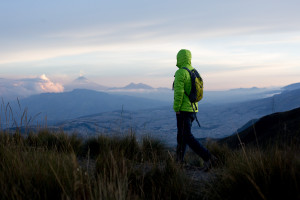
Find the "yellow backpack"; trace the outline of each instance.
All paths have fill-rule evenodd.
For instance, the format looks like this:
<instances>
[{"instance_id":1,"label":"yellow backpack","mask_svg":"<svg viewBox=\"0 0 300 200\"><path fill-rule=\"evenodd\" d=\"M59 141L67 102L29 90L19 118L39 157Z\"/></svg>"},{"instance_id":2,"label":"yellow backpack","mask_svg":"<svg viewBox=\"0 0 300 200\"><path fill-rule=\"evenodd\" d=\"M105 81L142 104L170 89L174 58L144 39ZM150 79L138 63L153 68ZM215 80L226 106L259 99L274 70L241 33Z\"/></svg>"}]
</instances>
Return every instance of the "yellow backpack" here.
<instances>
[{"instance_id":1,"label":"yellow backpack","mask_svg":"<svg viewBox=\"0 0 300 200\"><path fill-rule=\"evenodd\" d=\"M185 69L189 72L191 79L191 90L190 94L184 93L188 96L191 103L191 106L194 112L196 112L195 111L194 107L195 106L197 110L197 108L195 103L200 101L203 97L203 81L200 75L197 71L196 69L190 70L188 68L184 67L182 68ZM201 127L200 123L197 118L197 115L195 115L196 122L198 123L199 127ZM193 105L194 103L194 106Z\"/></svg>"},{"instance_id":2,"label":"yellow backpack","mask_svg":"<svg viewBox=\"0 0 300 200\"><path fill-rule=\"evenodd\" d=\"M199 73L198 73L196 69L190 70L188 68L184 67L182 68L185 69L189 72L191 79L191 90L190 94L185 93L189 98L190 102L193 103L199 102L203 97L203 81Z\"/></svg>"}]
</instances>

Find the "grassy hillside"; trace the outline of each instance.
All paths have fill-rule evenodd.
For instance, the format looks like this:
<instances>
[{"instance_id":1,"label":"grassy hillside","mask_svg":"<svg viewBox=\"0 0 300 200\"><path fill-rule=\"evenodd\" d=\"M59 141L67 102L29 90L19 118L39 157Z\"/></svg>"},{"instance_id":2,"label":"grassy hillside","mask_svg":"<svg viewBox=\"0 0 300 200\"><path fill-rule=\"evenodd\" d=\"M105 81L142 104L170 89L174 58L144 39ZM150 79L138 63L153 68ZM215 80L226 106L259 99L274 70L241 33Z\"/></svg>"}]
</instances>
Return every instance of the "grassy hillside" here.
<instances>
[{"instance_id":1,"label":"grassy hillside","mask_svg":"<svg viewBox=\"0 0 300 200\"><path fill-rule=\"evenodd\" d=\"M69 135L62 132L51 132L47 129L33 132L26 135L21 135L18 128L8 134L8 129L0 131L0 199L156 199L245 199L300 199L300 145L299 108L285 113L278 113L262 118L251 128L244 130L240 137L234 136L225 139L220 143L208 142L207 147L219 160L209 172L200 171L203 161L192 152L188 152L185 158L186 164L178 164L175 160L174 149L167 147L158 140L146 136L141 140L137 139L131 129L123 137L105 136L101 135L89 138L81 138L76 135Z\"/></svg>"},{"instance_id":2,"label":"grassy hillside","mask_svg":"<svg viewBox=\"0 0 300 200\"><path fill-rule=\"evenodd\" d=\"M101 136L84 140L80 139L74 135L70 136L63 133L49 133L46 129L36 134L29 134L26 138L17 134L10 135L5 133L0 133L0 185L1 195L0 199L184 199L188 198L187 178L182 171L181 166L176 165L170 152L165 149L164 145L158 141L145 137L139 144L133 134L117 138L113 138Z\"/></svg>"},{"instance_id":3,"label":"grassy hillside","mask_svg":"<svg viewBox=\"0 0 300 200\"><path fill-rule=\"evenodd\" d=\"M203 161L189 151L186 157L187 165L180 165L175 162L173 149L166 148L160 141L145 137L142 141L138 141L132 133L122 137L110 137L100 136L83 140L74 135L67 135L63 133L51 133L45 129L36 133L32 133L25 137L21 136L17 133L11 135L4 132L0 133L0 181L1 199L276 199L280 197L284 199L299 199L300 195L299 189L300 183L300 150L299 145L271 146L262 150L256 147L245 147L240 149L232 150L226 145L220 145L216 143L208 143L208 147L219 159L218 164L209 172L202 172L196 167L201 167Z\"/></svg>"},{"instance_id":4,"label":"grassy hillside","mask_svg":"<svg viewBox=\"0 0 300 200\"><path fill-rule=\"evenodd\" d=\"M222 147L218 146L219 151L223 155L221 167L214 172L214 177L211 181L206 183L202 191L202 195L203 199L216 200L216 199L229 200L238 200L242 199L253 200L294 199L300 199L300 149L299 145L291 144L287 144L283 146L270 145L262 149L255 147L244 147L235 150L231 150L226 146Z\"/></svg>"}]
</instances>

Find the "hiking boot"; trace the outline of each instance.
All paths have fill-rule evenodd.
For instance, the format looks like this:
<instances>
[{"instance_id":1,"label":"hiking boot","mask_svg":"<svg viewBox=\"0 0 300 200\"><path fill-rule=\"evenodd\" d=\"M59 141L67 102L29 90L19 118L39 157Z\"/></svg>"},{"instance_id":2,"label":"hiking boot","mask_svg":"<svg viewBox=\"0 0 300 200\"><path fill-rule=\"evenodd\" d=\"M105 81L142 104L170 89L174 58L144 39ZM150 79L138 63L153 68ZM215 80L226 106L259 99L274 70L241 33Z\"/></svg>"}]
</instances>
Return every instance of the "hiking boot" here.
<instances>
[{"instance_id":1,"label":"hiking boot","mask_svg":"<svg viewBox=\"0 0 300 200\"><path fill-rule=\"evenodd\" d=\"M202 170L206 172L208 172L212 167L216 165L218 160L217 157L216 157L213 155L211 155L211 158L207 161L205 161L203 165L204 165Z\"/></svg>"}]
</instances>

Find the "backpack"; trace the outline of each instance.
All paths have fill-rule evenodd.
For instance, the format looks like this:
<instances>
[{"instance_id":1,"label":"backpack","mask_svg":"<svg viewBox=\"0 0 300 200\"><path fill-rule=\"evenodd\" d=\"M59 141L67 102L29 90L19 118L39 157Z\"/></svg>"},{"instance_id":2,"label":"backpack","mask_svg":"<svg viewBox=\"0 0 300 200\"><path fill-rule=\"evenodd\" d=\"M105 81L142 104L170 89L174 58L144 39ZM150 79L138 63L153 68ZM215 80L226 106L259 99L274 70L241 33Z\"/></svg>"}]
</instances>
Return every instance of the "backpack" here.
<instances>
[{"instance_id":1,"label":"backpack","mask_svg":"<svg viewBox=\"0 0 300 200\"><path fill-rule=\"evenodd\" d=\"M188 68L184 67L182 68L185 69L189 72L191 79L191 90L189 96L185 91L185 93L189 98L189 99L192 104L200 101L203 97L203 81L200 75L197 71L196 69L190 70Z\"/></svg>"},{"instance_id":2,"label":"backpack","mask_svg":"<svg viewBox=\"0 0 300 200\"><path fill-rule=\"evenodd\" d=\"M183 67L183 69L185 69L189 72L191 79L191 90L189 96L186 92L184 93L188 96L191 103L191 106L194 112L195 112L194 107L194 106L197 108L195 103L200 101L203 97L203 81L200 75L197 71L196 69L190 70L186 67ZM201 127L200 123L197 118L197 116L195 113L195 118L197 123L198 123L199 127ZM193 103L194 105L193 107Z\"/></svg>"}]
</instances>

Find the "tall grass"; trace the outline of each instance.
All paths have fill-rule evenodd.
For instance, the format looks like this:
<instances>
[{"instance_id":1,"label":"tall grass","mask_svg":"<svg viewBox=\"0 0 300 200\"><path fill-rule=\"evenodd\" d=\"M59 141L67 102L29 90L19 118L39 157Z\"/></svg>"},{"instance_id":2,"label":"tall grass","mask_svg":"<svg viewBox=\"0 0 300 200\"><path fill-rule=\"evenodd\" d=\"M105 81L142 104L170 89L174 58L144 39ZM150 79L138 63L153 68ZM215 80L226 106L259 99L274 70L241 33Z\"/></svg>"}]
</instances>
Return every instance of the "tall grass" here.
<instances>
[{"instance_id":1,"label":"tall grass","mask_svg":"<svg viewBox=\"0 0 300 200\"><path fill-rule=\"evenodd\" d=\"M0 168L0 177L1 199L59 199L63 197L67 197L74 192L76 192L73 183L75 183L76 177L74 173L76 172L77 166L73 157L66 154L58 154L54 152L43 150L36 151L34 150L25 150L17 146L7 147L2 146L0 150L1 161Z\"/></svg>"},{"instance_id":2,"label":"tall grass","mask_svg":"<svg viewBox=\"0 0 300 200\"><path fill-rule=\"evenodd\" d=\"M300 199L300 146L292 144L281 146L271 145L263 150L256 147L244 147L240 150L232 151L225 158L223 167L218 171L216 173L215 179L208 181L203 192L205 199L265 199Z\"/></svg>"},{"instance_id":3,"label":"tall grass","mask_svg":"<svg viewBox=\"0 0 300 200\"><path fill-rule=\"evenodd\" d=\"M172 156L164 145L158 141L150 138L144 138L142 142L138 143L135 135L131 133L123 137L109 137L101 136L84 140L80 139L75 135L69 135L62 133L54 133L46 130L42 130L36 134L31 133L27 136L13 134L9 134L4 132L0 133L0 183L1 199L186 199L190 194L186 184L188 180L181 168L177 165Z\"/></svg>"},{"instance_id":4,"label":"tall grass","mask_svg":"<svg viewBox=\"0 0 300 200\"><path fill-rule=\"evenodd\" d=\"M190 185L194 183L187 177L184 169L174 161L174 155L160 141L146 137L139 143L133 133L118 138L101 136L83 140L74 135L68 135L60 132L54 133L46 130L42 130L36 134L32 133L25 137L19 134L0 133L0 183L1 199L279 199L299 199L300 173L300 148L297 144L270 146L262 150L255 147L244 147L238 150L231 150L226 146L211 142L207 145L211 152L219 158L219 165L210 172L210 178L204 184L196 185ZM187 161L190 165L201 166L202 161L188 152ZM198 187L198 191L193 190Z\"/></svg>"},{"instance_id":5,"label":"tall grass","mask_svg":"<svg viewBox=\"0 0 300 200\"><path fill-rule=\"evenodd\" d=\"M30 132L29 127L34 125L35 129L40 128L46 128L47 126L47 117L45 117L45 119L44 123L40 122L37 119L41 113L37 113L33 116L29 116L27 107L23 109L18 98L17 101L12 104L8 102L8 103L5 102L3 98L0 100L2 100L0 104L0 130L3 132L5 129L5 132L10 132L12 128L16 133L18 133L23 129L25 129L21 131L26 133Z\"/></svg>"}]
</instances>

